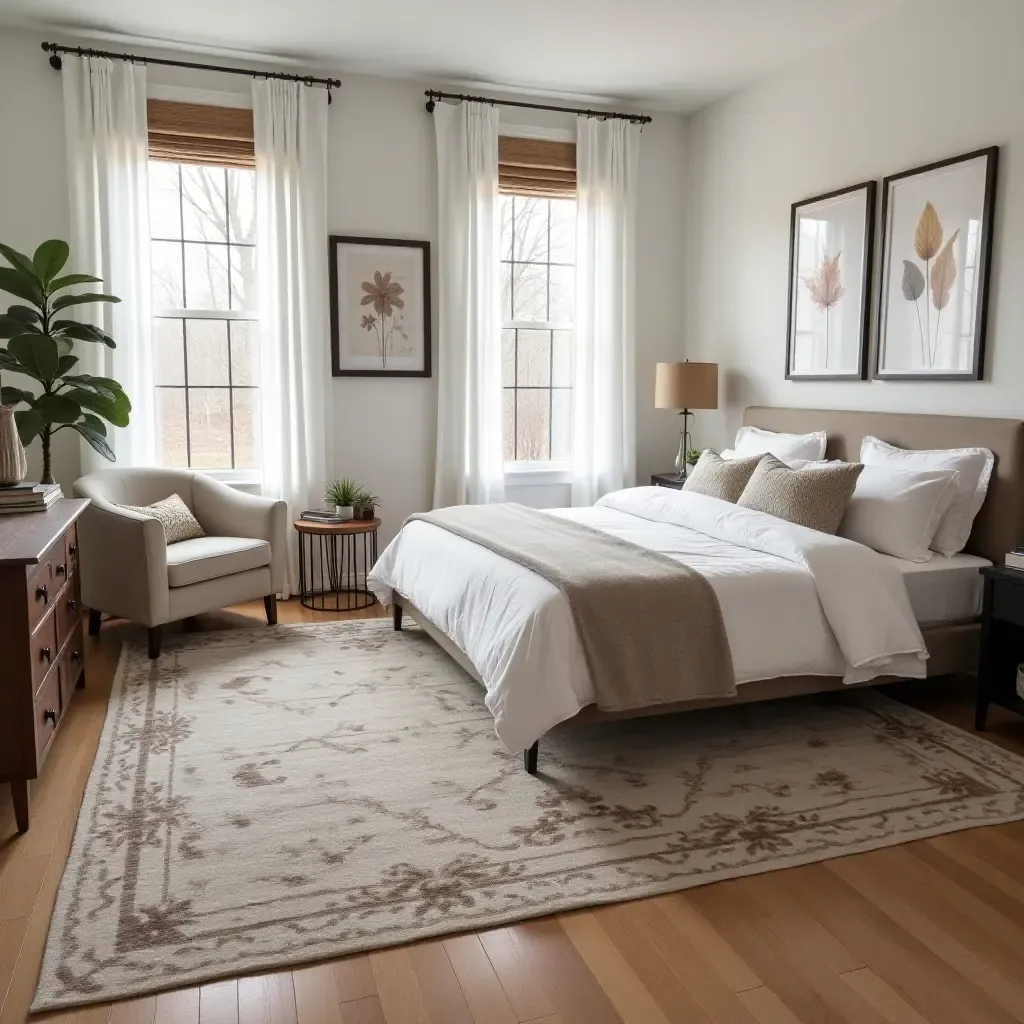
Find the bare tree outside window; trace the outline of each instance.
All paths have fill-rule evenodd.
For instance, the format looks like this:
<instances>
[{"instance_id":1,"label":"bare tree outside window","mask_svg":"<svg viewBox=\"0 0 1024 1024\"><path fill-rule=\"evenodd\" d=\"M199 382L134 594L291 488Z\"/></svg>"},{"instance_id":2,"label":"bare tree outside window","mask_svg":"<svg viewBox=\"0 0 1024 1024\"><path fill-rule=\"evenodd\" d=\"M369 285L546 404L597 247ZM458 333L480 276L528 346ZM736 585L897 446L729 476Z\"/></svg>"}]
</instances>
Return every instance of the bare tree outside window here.
<instances>
[{"instance_id":1,"label":"bare tree outside window","mask_svg":"<svg viewBox=\"0 0 1024 1024\"><path fill-rule=\"evenodd\" d=\"M503 444L505 461L568 461L571 457L572 433L573 323L574 319L576 200L505 195L501 196L501 295L502 323Z\"/></svg>"},{"instance_id":2,"label":"bare tree outside window","mask_svg":"<svg viewBox=\"0 0 1024 1024\"><path fill-rule=\"evenodd\" d=\"M250 169L153 161L149 164L152 277L154 317L153 337L160 456L163 465L210 469L254 469L259 466L259 400L255 228L255 173Z\"/></svg>"}]
</instances>

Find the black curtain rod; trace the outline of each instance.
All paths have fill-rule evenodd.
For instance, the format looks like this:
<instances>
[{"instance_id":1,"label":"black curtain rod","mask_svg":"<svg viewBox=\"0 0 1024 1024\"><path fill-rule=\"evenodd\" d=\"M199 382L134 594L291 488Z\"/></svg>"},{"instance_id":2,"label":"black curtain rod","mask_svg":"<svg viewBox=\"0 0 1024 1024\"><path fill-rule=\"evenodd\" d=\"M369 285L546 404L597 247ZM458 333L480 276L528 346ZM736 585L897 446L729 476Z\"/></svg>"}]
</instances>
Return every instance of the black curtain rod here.
<instances>
[{"instance_id":1,"label":"black curtain rod","mask_svg":"<svg viewBox=\"0 0 1024 1024\"><path fill-rule=\"evenodd\" d=\"M560 112L600 118L625 120L642 125L651 123L652 118L646 115L576 108L508 100L502 100L486 97L451 93L434 90L426 90L425 94L428 98L425 109L432 114L436 100L450 99L461 101L470 101L530 109Z\"/></svg>"},{"instance_id":2,"label":"black curtain rod","mask_svg":"<svg viewBox=\"0 0 1024 1024\"><path fill-rule=\"evenodd\" d=\"M116 53L88 48L70 47L44 41L41 45L42 51L52 53L48 63L56 70L61 70L62 64L59 54L72 54L81 57L97 57L130 62L241 75L256 78L276 79L301 82L307 86L320 85L326 86L329 104L331 100L330 89L342 87L339 79L322 78L285 73L196 63L122 53Z\"/></svg>"}]
</instances>

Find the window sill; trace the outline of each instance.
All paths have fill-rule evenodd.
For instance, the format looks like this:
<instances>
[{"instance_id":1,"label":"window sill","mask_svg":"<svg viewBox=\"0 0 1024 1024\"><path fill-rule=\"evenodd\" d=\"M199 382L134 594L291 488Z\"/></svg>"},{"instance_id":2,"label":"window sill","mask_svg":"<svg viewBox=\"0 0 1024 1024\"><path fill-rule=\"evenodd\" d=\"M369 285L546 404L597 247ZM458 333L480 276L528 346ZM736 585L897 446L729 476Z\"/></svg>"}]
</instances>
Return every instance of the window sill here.
<instances>
[{"instance_id":1,"label":"window sill","mask_svg":"<svg viewBox=\"0 0 1024 1024\"><path fill-rule=\"evenodd\" d=\"M570 484L572 479L571 464L560 462L505 462L504 467L504 474L506 485L517 486L538 486L564 484Z\"/></svg>"},{"instance_id":2,"label":"window sill","mask_svg":"<svg viewBox=\"0 0 1024 1024\"><path fill-rule=\"evenodd\" d=\"M262 484L262 474L256 470L196 469L194 472L232 487L249 492L258 491Z\"/></svg>"}]
</instances>

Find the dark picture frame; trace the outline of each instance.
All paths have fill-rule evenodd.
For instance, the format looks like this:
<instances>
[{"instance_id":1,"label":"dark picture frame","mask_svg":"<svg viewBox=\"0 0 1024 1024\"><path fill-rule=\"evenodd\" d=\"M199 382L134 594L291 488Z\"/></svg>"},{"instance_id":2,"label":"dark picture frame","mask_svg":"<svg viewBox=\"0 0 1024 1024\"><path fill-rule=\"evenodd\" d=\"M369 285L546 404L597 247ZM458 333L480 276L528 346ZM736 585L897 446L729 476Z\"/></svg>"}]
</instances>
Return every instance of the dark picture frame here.
<instances>
[{"instance_id":1,"label":"dark picture frame","mask_svg":"<svg viewBox=\"0 0 1024 1024\"><path fill-rule=\"evenodd\" d=\"M799 201L791 206L786 362L786 379L797 381L846 381L867 379L870 332L870 316L877 188L874 180L860 183ZM864 192L864 211L861 242L860 292L857 367L847 372L806 372L797 370L794 365L797 354L797 317L800 285L799 274L799 236L798 227L801 215L805 209L836 200L846 196L852 197Z\"/></svg>"},{"instance_id":2,"label":"dark picture frame","mask_svg":"<svg viewBox=\"0 0 1024 1024\"><path fill-rule=\"evenodd\" d=\"M425 240L383 238L361 236L329 235L329 279L332 377L432 377L430 242ZM363 284L358 305L352 292L354 280L340 281L339 249L353 250L363 246L369 251L385 247L419 250L419 286L414 297L405 285L397 283L400 276L388 277L390 270L381 264L385 289L374 292L374 277ZM376 356L363 355L356 358L348 354L343 331L363 331L382 339L381 365L377 367L364 365ZM421 355L418 366L409 367L409 357L396 356L393 351L396 331L401 339L409 332L402 330L402 323L409 323L410 317L420 331ZM346 286L351 296L347 306L339 290ZM361 326L357 327L350 321L358 308ZM349 323L342 324L343 308L347 309ZM388 357L397 363L394 368L386 366ZM413 299L418 299L419 310L412 307Z\"/></svg>"},{"instance_id":3,"label":"dark picture frame","mask_svg":"<svg viewBox=\"0 0 1024 1024\"><path fill-rule=\"evenodd\" d=\"M978 381L983 379L988 317L988 304L994 233L994 221L998 172L999 146L991 146L951 158L927 164L885 177L882 183L882 236L873 377L880 380L921 381ZM891 279L894 247L893 228L894 215L893 184L919 177L923 179L956 165L979 160L985 160L984 187L980 205L980 231L975 241L973 326L973 351L967 368L963 370L944 368L914 371L887 369L884 364L889 327L889 302L892 295ZM925 272L908 270L907 265L916 266L916 261L904 259L904 275L911 274L909 282L905 275L901 286L903 299L919 303L921 297L933 304L931 274L940 257L925 260ZM941 227L942 210L937 215L939 222L937 238L946 246L954 245L953 236L943 233L951 228L959 233L964 225ZM921 347L923 361L932 344L930 335L926 341L922 330ZM954 253L953 275L964 272L963 259L959 267ZM914 246L903 245L909 255L921 257ZM923 282L923 289L918 299L910 299ZM935 351L939 349L938 325L936 325Z\"/></svg>"}]
</instances>

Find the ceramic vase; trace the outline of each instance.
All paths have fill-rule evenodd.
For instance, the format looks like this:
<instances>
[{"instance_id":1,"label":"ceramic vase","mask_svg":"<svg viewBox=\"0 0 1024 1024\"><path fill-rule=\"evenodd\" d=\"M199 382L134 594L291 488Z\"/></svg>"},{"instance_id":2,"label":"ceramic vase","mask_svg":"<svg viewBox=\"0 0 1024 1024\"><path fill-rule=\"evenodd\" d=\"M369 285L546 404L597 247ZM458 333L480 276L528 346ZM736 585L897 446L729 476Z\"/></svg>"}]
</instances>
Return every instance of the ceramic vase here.
<instances>
[{"instance_id":1,"label":"ceramic vase","mask_svg":"<svg viewBox=\"0 0 1024 1024\"><path fill-rule=\"evenodd\" d=\"M15 408L10 405L0 405L0 487L11 486L23 481L28 471L26 454L18 433L14 416Z\"/></svg>"}]
</instances>

